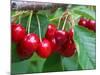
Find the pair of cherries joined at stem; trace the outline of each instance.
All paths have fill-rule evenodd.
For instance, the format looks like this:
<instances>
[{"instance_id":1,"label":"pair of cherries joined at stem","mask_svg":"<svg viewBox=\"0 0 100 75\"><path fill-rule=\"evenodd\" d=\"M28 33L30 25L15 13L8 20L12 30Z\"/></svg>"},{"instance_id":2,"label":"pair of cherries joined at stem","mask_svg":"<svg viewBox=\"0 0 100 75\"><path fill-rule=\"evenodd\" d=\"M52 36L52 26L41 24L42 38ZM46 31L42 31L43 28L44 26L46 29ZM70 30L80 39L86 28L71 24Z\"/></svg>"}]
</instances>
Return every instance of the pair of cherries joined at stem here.
<instances>
[{"instance_id":1,"label":"pair of cherries joined at stem","mask_svg":"<svg viewBox=\"0 0 100 75\"><path fill-rule=\"evenodd\" d=\"M96 30L96 21L94 20L89 19L89 20L81 17L78 23L79 25L87 28L95 32Z\"/></svg>"}]
</instances>

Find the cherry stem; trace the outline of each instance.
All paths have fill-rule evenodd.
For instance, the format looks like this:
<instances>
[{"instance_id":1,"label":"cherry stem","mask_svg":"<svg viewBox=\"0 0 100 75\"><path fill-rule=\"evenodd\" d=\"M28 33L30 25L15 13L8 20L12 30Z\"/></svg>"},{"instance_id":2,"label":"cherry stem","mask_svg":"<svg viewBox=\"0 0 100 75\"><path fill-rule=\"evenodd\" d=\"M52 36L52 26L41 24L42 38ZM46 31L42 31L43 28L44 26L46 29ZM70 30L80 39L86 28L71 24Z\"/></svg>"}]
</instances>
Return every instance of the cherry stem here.
<instances>
[{"instance_id":1,"label":"cherry stem","mask_svg":"<svg viewBox=\"0 0 100 75\"><path fill-rule=\"evenodd\" d=\"M42 42L41 32L40 21L38 15L36 15L37 19L38 26L39 32L40 42Z\"/></svg>"},{"instance_id":2,"label":"cherry stem","mask_svg":"<svg viewBox=\"0 0 100 75\"><path fill-rule=\"evenodd\" d=\"M27 26L28 24L28 33L30 33L30 29L31 21L33 13L33 11L31 11L30 14L28 22Z\"/></svg>"},{"instance_id":3,"label":"cherry stem","mask_svg":"<svg viewBox=\"0 0 100 75\"><path fill-rule=\"evenodd\" d=\"M60 23L63 16L63 14L59 19L57 29L59 29Z\"/></svg>"},{"instance_id":4,"label":"cherry stem","mask_svg":"<svg viewBox=\"0 0 100 75\"><path fill-rule=\"evenodd\" d=\"M59 29L60 23L62 18L65 13L66 12L62 13L62 15L60 16L58 24L57 29Z\"/></svg>"},{"instance_id":5,"label":"cherry stem","mask_svg":"<svg viewBox=\"0 0 100 75\"><path fill-rule=\"evenodd\" d=\"M22 16L20 14L19 19L19 23L18 21L19 25L21 22L21 18Z\"/></svg>"},{"instance_id":6,"label":"cherry stem","mask_svg":"<svg viewBox=\"0 0 100 75\"><path fill-rule=\"evenodd\" d=\"M64 30L67 20L68 15L67 14L65 19L64 22L62 29L63 30Z\"/></svg>"},{"instance_id":7,"label":"cherry stem","mask_svg":"<svg viewBox=\"0 0 100 75\"><path fill-rule=\"evenodd\" d=\"M12 18L16 17L25 13L28 13L28 11L23 11L19 12L17 10L15 15L12 15L11 19Z\"/></svg>"},{"instance_id":8,"label":"cherry stem","mask_svg":"<svg viewBox=\"0 0 100 75\"><path fill-rule=\"evenodd\" d=\"M75 23L71 15L69 15L70 17L71 28L73 28L75 24Z\"/></svg>"}]
</instances>

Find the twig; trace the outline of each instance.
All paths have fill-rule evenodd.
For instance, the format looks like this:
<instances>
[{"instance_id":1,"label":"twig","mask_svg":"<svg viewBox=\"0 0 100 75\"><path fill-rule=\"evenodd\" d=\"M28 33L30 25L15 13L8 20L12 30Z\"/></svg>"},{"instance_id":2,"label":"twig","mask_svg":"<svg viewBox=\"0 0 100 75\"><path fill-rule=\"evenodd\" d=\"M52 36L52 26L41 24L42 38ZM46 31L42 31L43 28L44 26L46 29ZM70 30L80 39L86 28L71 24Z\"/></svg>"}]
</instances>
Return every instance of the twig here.
<instances>
[{"instance_id":1,"label":"twig","mask_svg":"<svg viewBox=\"0 0 100 75\"><path fill-rule=\"evenodd\" d=\"M35 10L33 11L43 10L52 9L56 7L67 7L69 5L67 4L61 4L53 3L43 2L29 1L13 1L12 0L11 5L12 10Z\"/></svg>"}]
</instances>

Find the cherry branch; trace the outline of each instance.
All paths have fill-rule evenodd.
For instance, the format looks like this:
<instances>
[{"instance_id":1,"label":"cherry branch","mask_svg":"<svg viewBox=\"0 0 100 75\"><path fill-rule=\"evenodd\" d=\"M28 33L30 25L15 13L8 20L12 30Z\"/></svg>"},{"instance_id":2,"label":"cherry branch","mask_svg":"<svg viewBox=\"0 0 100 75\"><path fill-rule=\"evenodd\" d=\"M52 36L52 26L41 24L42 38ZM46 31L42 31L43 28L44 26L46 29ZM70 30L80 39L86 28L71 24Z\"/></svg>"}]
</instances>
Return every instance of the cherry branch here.
<instances>
[{"instance_id":1,"label":"cherry branch","mask_svg":"<svg viewBox=\"0 0 100 75\"><path fill-rule=\"evenodd\" d=\"M63 4L53 3L43 2L29 1L12 1L11 4L11 9L14 10L32 10L36 11L41 10L45 10L52 9L60 7L67 8L68 4Z\"/></svg>"}]
</instances>

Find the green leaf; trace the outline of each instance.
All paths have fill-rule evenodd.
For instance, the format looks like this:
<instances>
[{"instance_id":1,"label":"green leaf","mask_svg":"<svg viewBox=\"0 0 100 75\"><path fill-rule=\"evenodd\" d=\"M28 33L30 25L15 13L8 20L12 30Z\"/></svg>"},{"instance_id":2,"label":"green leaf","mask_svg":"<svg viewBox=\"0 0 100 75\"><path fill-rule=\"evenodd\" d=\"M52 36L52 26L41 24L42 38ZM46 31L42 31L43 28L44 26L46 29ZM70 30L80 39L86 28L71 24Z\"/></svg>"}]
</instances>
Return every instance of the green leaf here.
<instances>
[{"instance_id":1,"label":"green leaf","mask_svg":"<svg viewBox=\"0 0 100 75\"><path fill-rule=\"evenodd\" d=\"M78 59L80 66L81 64L82 69L95 69L96 65L96 34L92 31L89 30L83 27L75 26L75 34L74 38L76 42L78 53Z\"/></svg>"},{"instance_id":2,"label":"green leaf","mask_svg":"<svg viewBox=\"0 0 100 75\"><path fill-rule=\"evenodd\" d=\"M49 15L48 16L49 19L51 20L55 18L59 18L63 13L65 11L61 8L58 8L52 15L52 13Z\"/></svg>"},{"instance_id":3,"label":"green leaf","mask_svg":"<svg viewBox=\"0 0 100 75\"><path fill-rule=\"evenodd\" d=\"M81 68L78 61L78 57L79 56L75 55L71 57L62 57L62 64L63 66L65 71L67 71L74 70L72 71L76 70L80 70Z\"/></svg>"},{"instance_id":4,"label":"green leaf","mask_svg":"<svg viewBox=\"0 0 100 75\"><path fill-rule=\"evenodd\" d=\"M45 33L47 29L47 27L49 23L49 21L47 17L45 16L47 15L43 15L37 14L39 18L41 30L41 34L42 38L45 36ZM38 25L37 21L36 14L33 14L31 22L30 31L31 32L33 32L37 34L38 36L39 34ZM21 23L26 29L28 27L27 24L29 16L30 15L23 17L22 16Z\"/></svg>"},{"instance_id":5,"label":"green leaf","mask_svg":"<svg viewBox=\"0 0 100 75\"><path fill-rule=\"evenodd\" d=\"M30 63L31 62L29 66L29 68L27 72L29 73L33 73L42 72L43 65L45 61L46 60L40 57L35 53L34 54L30 59Z\"/></svg>"},{"instance_id":6,"label":"green leaf","mask_svg":"<svg viewBox=\"0 0 100 75\"><path fill-rule=\"evenodd\" d=\"M23 61L17 62L12 64L11 67L11 73L14 74L18 74L27 73L28 68L30 64L29 60L25 60Z\"/></svg>"},{"instance_id":7,"label":"green leaf","mask_svg":"<svg viewBox=\"0 0 100 75\"><path fill-rule=\"evenodd\" d=\"M56 53L50 56L50 57L46 59L45 64L44 62L43 72L52 72L59 71L63 71L62 63L61 60L61 56L58 54Z\"/></svg>"},{"instance_id":8,"label":"green leaf","mask_svg":"<svg viewBox=\"0 0 100 75\"><path fill-rule=\"evenodd\" d=\"M45 33L47 29L47 27L49 23L49 21L47 17L45 16L47 15L39 15L38 13L38 16L40 21L41 27L40 25L41 29L41 33L42 39L45 35ZM31 28L31 32L33 32L37 34L39 34L38 26L37 19L35 15L33 15L32 19Z\"/></svg>"},{"instance_id":9,"label":"green leaf","mask_svg":"<svg viewBox=\"0 0 100 75\"><path fill-rule=\"evenodd\" d=\"M26 73L36 73L40 72L38 73L42 72L43 65L45 61L45 59L41 58L38 56L37 55L35 52L32 57L28 59L24 60L23 60L19 62L12 63L11 68L12 75L13 74L18 74L21 73L19 74Z\"/></svg>"},{"instance_id":10,"label":"green leaf","mask_svg":"<svg viewBox=\"0 0 100 75\"><path fill-rule=\"evenodd\" d=\"M78 6L74 8L73 7L72 11L78 14L79 15L80 15L87 18L95 20L96 19L96 15L95 11L91 10L90 9L86 7L81 7L83 6L79 7L81 6L78 7Z\"/></svg>"},{"instance_id":11,"label":"green leaf","mask_svg":"<svg viewBox=\"0 0 100 75\"><path fill-rule=\"evenodd\" d=\"M14 43L12 43L11 46L11 60L12 64L14 62L19 62L20 60L17 54L16 48L16 44Z\"/></svg>"}]
</instances>

